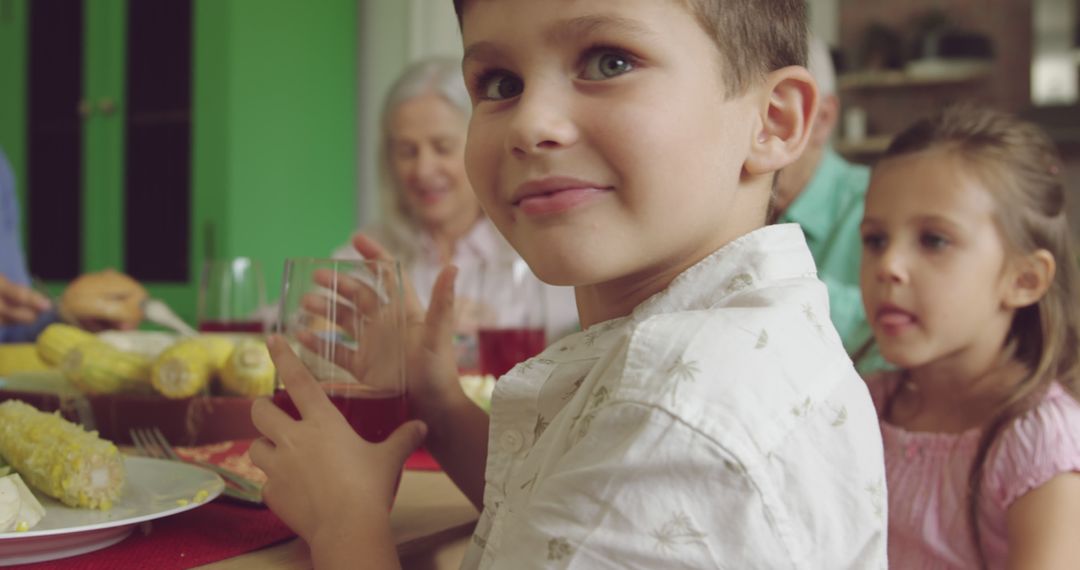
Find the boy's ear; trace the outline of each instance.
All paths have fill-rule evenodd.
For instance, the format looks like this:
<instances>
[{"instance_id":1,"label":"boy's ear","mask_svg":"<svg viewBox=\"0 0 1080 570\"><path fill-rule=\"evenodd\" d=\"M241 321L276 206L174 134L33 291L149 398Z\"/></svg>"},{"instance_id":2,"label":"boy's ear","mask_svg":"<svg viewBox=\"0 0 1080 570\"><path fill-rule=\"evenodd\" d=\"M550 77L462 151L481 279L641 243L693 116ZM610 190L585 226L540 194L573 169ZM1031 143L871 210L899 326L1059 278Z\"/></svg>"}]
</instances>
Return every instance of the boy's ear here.
<instances>
[{"instance_id":1,"label":"boy's ear","mask_svg":"<svg viewBox=\"0 0 1080 570\"><path fill-rule=\"evenodd\" d=\"M1037 303L1052 285L1056 270L1056 263L1052 254L1044 248L1015 261L1005 284L1006 288L1002 306L1007 309L1018 309Z\"/></svg>"},{"instance_id":2,"label":"boy's ear","mask_svg":"<svg viewBox=\"0 0 1080 570\"><path fill-rule=\"evenodd\" d=\"M767 75L761 91L762 99L759 106L759 124L752 141L749 154L744 165L746 172L751 175L760 175L775 172L795 161L802 153L811 135L812 122L817 110L818 100L817 88L809 72L801 66L790 66L772 72Z\"/></svg>"}]
</instances>

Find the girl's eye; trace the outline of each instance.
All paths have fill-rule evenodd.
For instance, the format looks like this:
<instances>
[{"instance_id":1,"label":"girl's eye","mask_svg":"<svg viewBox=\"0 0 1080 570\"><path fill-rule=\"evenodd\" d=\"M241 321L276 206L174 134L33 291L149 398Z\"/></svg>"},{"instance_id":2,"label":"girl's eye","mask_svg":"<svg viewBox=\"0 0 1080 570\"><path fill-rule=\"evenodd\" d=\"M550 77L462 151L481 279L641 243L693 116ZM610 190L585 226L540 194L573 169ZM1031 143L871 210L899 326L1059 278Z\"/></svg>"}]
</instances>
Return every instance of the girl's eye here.
<instances>
[{"instance_id":1,"label":"girl's eye","mask_svg":"<svg viewBox=\"0 0 1080 570\"><path fill-rule=\"evenodd\" d=\"M879 251L883 249L886 243L886 237L880 234L864 234L862 238L862 242L865 249L869 251Z\"/></svg>"},{"instance_id":2,"label":"girl's eye","mask_svg":"<svg viewBox=\"0 0 1080 570\"><path fill-rule=\"evenodd\" d=\"M505 72L499 71L494 71L485 74L477 80L478 90L481 99L486 100L500 100L509 99L520 95L523 90L523 82L517 77Z\"/></svg>"},{"instance_id":3,"label":"girl's eye","mask_svg":"<svg viewBox=\"0 0 1080 570\"><path fill-rule=\"evenodd\" d=\"M630 57L619 52L607 50L593 52L587 56L582 74L583 78L589 80L603 80L615 77L631 71L635 67Z\"/></svg>"},{"instance_id":4,"label":"girl's eye","mask_svg":"<svg viewBox=\"0 0 1080 570\"><path fill-rule=\"evenodd\" d=\"M949 241L944 237L938 234L930 233L926 233L920 236L920 242L923 247L932 250L939 250L944 248L949 245Z\"/></svg>"}]
</instances>

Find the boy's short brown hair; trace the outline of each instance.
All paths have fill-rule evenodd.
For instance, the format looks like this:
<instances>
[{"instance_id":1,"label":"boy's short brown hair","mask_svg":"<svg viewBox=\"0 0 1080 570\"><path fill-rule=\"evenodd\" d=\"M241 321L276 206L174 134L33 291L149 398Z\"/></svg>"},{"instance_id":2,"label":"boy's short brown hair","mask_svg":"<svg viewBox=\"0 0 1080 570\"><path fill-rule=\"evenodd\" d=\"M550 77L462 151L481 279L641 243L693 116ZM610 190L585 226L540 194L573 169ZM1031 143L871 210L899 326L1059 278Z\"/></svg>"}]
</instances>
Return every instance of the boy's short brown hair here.
<instances>
[{"instance_id":1,"label":"boy's short brown hair","mask_svg":"<svg viewBox=\"0 0 1080 570\"><path fill-rule=\"evenodd\" d=\"M717 46L726 77L731 83L728 95L741 93L755 80L772 71L791 65L805 65L807 57L807 15L806 0L668 0L682 5L691 11L705 31ZM453 0L460 26L466 0Z\"/></svg>"}]
</instances>

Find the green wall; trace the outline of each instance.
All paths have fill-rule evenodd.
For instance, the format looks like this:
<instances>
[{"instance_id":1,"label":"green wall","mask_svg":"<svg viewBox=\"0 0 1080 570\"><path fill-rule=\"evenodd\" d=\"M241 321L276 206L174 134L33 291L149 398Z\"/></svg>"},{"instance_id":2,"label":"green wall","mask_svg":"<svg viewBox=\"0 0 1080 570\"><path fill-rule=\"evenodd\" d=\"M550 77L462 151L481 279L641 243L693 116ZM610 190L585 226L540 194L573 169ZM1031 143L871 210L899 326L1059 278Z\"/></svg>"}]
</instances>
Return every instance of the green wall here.
<instances>
[{"instance_id":1,"label":"green wall","mask_svg":"<svg viewBox=\"0 0 1080 570\"><path fill-rule=\"evenodd\" d=\"M17 182L17 192L25 210L25 185L21 182L25 179L26 111L25 90L20 87L25 85L26 69L26 41L27 19L26 0L0 1L0 144L11 163Z\"/></svg>"},{"instance_id":2,"label":"green wall","mask_svg":"<svg viewBox=\"0 0 1080 570\"><path fill-rule=\"evenodd\" d=\"M204 257L250 256L264 262L270 300L277 297L285 258L292 256L326 256L346 239L355 226L358 142L358 2L354 0L321 0L315 3L292 0L194 0L192 184L193 194L191 282L178 284L152 284L152 291L190 321L194 322L198 271ZM27 0L0 0L0 143L14 166L24 209L26 128ZM83 213L91 232L85 237L84 270L121 264L122 227L108 220L120 219L120 194L115 170L124 163L114 150L123 144L98 140L93 119L86 124L86 194L101 197ZM93 81L122 82L123 72L107 63L122 60L125 0L88 1L86 66L87 91L123 92L118 86L103 91ZM118 123L108 133L123 132Z\"/></svg>"},{"instance_id":3,"label":"green wall","mask_svg":"<svg viewBox=\"0 0 1080 570\"><path fill-rule=\"evenodd\" d=\"M270 297L276 299L285 258L295 256L326 256L345 240L354 226L357 170L357 3L353 0L324 0L310 4L286 0L202 0L197 4L198 48L196 55L196 172L197 198L213 223L213 242L203 247L217 256L249 256L263 261Z\"/></svg>"}]
</instances>

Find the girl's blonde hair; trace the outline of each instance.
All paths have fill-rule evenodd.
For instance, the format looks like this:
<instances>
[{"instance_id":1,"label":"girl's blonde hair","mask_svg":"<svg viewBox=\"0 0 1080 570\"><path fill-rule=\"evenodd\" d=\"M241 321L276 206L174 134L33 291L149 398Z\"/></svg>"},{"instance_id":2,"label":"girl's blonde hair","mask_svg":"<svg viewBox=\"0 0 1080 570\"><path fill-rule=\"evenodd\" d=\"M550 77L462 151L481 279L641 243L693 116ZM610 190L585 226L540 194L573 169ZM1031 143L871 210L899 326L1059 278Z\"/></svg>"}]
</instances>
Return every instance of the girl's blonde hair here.
<instances>
[{"instance_id":1,"label":"girl's blonde hair","mask_svg":"<svg viewBox=\"0 0 1080 570\"><path fill-rule=\"evenodd\" d=\"M1039 127L1003 112L965 105L948 107L934 117L917 122L895 138L884 155L883 160L933 149L947 152L960 159L994 196L998 206L996 220L1006 246L1012 255L1027 255L1042 249L1053 255L1057 266L1052 283L1038 303L1017 310L1007 336L1004 354L1023 364L1028 373L1000 409L981 437L969 476L968 515L975 547L985 568L977 511L986 461L997 438L1013 421L1036 405L1052 382L1057 381L1076 398L1080 395L1077 372L1080 364L1080 319L1074 303L1080 298L1078 272L1066 212L1066 193L1060 157L1054 145Z\"/></svg>"},{"instance_id":2,"label":"girl's blonde hair","mask_svg":"<svg viewBox=\"0 0 1080 570\"><path fill-rule=\"evenodd\" d=\"M391 124L394 112L404 103L426 95L437 95L461 113L466 125L471 114L472 106L464 81L459 60L446 57L432 57L417 61L406 68L390 88L383 103L380 119L380 139L378 147L379 183L381 218L378 227L367 230L406 265L420 255L420 237L423 231L409 209L398 181L394 178L390 151L392 140Z\"/></svg>"}]
</instances>

